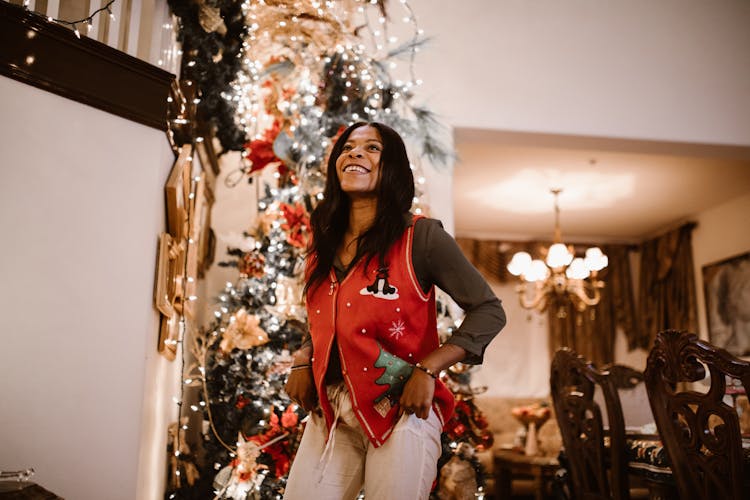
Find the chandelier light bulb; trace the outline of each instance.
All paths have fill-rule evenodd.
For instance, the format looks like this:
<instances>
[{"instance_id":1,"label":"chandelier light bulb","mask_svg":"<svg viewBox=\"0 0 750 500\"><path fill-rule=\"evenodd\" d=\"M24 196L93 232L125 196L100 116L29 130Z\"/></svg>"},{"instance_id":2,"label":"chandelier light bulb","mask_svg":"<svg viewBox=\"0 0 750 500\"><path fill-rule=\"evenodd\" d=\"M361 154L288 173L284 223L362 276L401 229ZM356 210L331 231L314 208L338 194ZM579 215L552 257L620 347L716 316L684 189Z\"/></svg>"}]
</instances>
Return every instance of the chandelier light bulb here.
<instances>
[{"instance_id":1,"label":"chandelier light bulb","mask_svg":"<svg viewBox=\"0 0 750 500\"><path fill-rule=\"evenodd\" d=\"M541 259L535 259L531 261L530 266L528 270L524 275L525 280L529 282L540 281L546 280L550 274L550 270Z\"/></svg>"},{"instance_id":2,"label":"chandelier light bulb","mask_svg":"<svg viewBox=\"0 0 750 500\"><path fill-rule=\"evenodd\" d=\"M507 266L508 271L515 276L519 276L527 273L531 265L532 260L530 255L526 252L518 252L513 255L510 263Z\"/></svg>"},{"instance_id":3,"label":"chandelier light bulb","mask_svg":"<svg viewBox=\"0 0 750 500\"><path fill-rule=\"evenodd\" d=\"M547 265L553 268L561 268L570 264L573 259L573 255L563 243L554 243L549 249L546 260Z\"/></svg>"},{"instance_id":4,"label":"chandelier light bulb","mask_svg":"<svg viewBox=\"0 0 750 500\"><path fill-rule=\"evenodd\" d=\"M598 271L607 267L608 263L608 257L602 253L601 249L597 247L591 247L586 250L585 259L584 263L587 269L591 271Z\"/></svg>"},{"instance_id":5,"label":"chandelier light bulb","mask_svg":"<svg viewBox=\"0 0 750 500\"><path fill-rule=\"evenodd\" d=\"M584 280L589 277L590 273L585 264L582 258L578 257L578 258L573 259L566 271L566 276L570 279Z\"/></svg>"}]
</instances>

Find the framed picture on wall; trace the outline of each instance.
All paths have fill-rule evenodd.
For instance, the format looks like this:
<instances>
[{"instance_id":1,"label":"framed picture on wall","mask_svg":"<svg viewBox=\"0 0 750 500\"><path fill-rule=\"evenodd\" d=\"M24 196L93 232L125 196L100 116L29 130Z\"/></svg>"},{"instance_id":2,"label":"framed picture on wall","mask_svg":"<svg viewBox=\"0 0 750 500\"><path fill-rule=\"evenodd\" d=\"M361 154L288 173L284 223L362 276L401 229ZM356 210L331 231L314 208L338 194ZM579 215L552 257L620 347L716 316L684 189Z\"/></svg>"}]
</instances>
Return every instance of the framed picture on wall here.
<instances>
[{"instance_id":1,"label":"framed picture on wall","mask_svg":"<svg viewBox=\"0 0 750 500\"><path fill-rule=\"evenodd\" d=\"M173 243L174 239L167 233L161 233L159 241L157 264L156 268L155 303L156 308L164 315L170 317L176 312L173 305L175 291L175 287L174 276L171 274L173 267L170 262L175 259L172 253Z\"/></svg>"},{"instance_id":2,"label":"framed picture on wall","mask_svg":"<svg viewBox=\"0 0 750 500\"><path fill-rule=\"evenodd\" d=\"M166 200L167 223L170 235L176 240L180 241L187 236L188 226L189 195L191 191L191 176L192 168L191 149L190 145L185 145L180 150L179 155L170 173L165 186Z\"/></svg>"},{"instance_id":3,"label":"framed picture on wall","mask_svg":"<svg viewBox=\"0 0 750 500\"><path fill-rule=\"evenodd\" d=\"M750 251L718 262L707 265L702 268L706 306L707 323L709 334L709 341L713 344L724 349L737 356L750 356Z\"/></svg>"},{"instance_id":4,"label":"framed picture on wall","mask_svg":"<svg viewBox=\"0 0 750 500\"><path fill-rule=\"evenodd\" d=\"M160 318L160 326L158 348L158 352L165 356L168 360L172 361L176 358L177 346L177 342L179 338L179 323L180 319L179 314L175 313L170 316L166 316L162 315Z\"/></svg>"}]
</instances>

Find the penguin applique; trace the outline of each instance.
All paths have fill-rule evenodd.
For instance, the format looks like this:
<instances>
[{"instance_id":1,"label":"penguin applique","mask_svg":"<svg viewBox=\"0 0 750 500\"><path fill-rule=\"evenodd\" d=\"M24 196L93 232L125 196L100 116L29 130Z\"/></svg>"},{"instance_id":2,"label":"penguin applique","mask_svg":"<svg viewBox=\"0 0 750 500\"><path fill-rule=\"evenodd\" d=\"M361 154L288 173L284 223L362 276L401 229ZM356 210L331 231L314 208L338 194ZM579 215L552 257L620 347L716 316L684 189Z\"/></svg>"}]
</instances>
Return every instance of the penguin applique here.
<instances>
[{"instance_id":1,"label":"penguin applique","mask_svg":"<svg viewBox=\"0 0 750 500\"><path fill-rule=\"evenodd\" d=\"M390 285L388 281L388 267L382 267L377 270L376 278L374 282L366 287L360 290L360 295L371 295L378 298L389 300L394 300L399 298L398 290L397 287Z\"/></svg>"}]
</instances>

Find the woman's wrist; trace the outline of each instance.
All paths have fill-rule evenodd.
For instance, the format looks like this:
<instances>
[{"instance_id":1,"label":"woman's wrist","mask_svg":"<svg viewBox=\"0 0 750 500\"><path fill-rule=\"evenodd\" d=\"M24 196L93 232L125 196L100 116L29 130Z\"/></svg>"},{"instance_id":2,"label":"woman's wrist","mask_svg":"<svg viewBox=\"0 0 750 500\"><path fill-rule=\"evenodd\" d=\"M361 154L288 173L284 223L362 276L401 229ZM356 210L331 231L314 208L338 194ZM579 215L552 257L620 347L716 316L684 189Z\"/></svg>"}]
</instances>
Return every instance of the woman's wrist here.
<instances>
[{"instance_id":1,"label":"woman's wrist","mask_svg":"<svg viewBox=\"0 0 750 500\"><path fill-rule=\"evenodd\" d=\"M429 368L425 366L420 362L417 362L414 366L418 369L420 370L431 377L431 378L436 379L438 378L439 372L436 371Z\"/></svg>"}]
</instances>

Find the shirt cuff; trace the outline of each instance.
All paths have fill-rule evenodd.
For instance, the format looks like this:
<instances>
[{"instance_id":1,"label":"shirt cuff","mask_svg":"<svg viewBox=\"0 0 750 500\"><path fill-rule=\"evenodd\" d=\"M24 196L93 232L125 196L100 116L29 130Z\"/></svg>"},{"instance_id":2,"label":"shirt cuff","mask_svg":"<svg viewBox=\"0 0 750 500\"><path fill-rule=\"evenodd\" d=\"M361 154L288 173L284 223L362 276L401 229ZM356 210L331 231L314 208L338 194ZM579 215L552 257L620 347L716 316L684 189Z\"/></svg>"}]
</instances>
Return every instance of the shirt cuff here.
<instances>
[{"instance_id":1,"label":"shirt cuff","mask_svg":"<svg viewBox=\"0 0 750 500\"><path fill-rule=\"evenodd\" d=\"M455 345L462 348L466 351L466 358L460 362L469 365L480 365L483 361L484 347L480 347L478 352L476 343L469 338L468 338L453 334L445 343Z\"/></svg>"}]
</instances>

